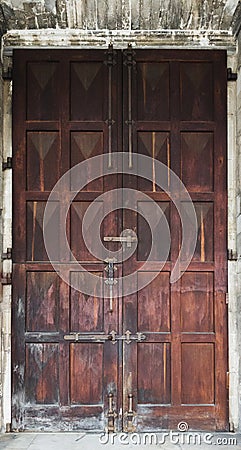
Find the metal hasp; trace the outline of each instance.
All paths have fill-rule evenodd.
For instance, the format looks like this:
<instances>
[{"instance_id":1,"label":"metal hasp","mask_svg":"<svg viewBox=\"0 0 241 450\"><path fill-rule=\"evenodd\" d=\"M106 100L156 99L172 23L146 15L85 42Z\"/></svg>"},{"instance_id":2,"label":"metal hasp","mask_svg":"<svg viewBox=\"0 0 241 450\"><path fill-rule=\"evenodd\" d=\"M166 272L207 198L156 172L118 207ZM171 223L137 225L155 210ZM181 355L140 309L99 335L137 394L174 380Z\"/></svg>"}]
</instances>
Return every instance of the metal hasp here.
<instances>
[{"instance_id":1,"label":"metal hasp","mask_svg":"<svg viewBox=\"0 0 241 450\"><path fill-rule=\"evenodd\" d=\"M108 432L114 432L115 430L115 419L117 418L117 414L115 410L114 409L113 400L114 396L113 393L109 393L108 396L108 411L107 415L108 423L107 428Z\"/></svg>"},{"instance_id":2,"label":"metal hasp","mask_svg":"<svg viewBox=\"0 0 241 450\"><path fill-rule=\"evenodd\" d=\"M134 424L133 425L133 420L136 415L136 414L133 409L133 394L129 393L131 394L128 394L128 410L125 414L126 422L124 429L125 432L132 433L136 431L136 428Z\"/></svg>"},{"instance_id":3,"label":"metal hasp","mask_svg":"<svg viewBox=\"0 0 241 450\"><path fill-rule=\"evenodd\" d=\"M107 280L106 278L105 283L108 287L109 285L110 294L110 298L109 296L110 301L109 312L113 313L113 285L117 284L117 280L114 279L114 273L116 269L115 265L114 264L115 260L113 259L108 259L107 261L106 259L107 265L105 268L106 273L107 271Z\"/></svg>"}]
</instances>

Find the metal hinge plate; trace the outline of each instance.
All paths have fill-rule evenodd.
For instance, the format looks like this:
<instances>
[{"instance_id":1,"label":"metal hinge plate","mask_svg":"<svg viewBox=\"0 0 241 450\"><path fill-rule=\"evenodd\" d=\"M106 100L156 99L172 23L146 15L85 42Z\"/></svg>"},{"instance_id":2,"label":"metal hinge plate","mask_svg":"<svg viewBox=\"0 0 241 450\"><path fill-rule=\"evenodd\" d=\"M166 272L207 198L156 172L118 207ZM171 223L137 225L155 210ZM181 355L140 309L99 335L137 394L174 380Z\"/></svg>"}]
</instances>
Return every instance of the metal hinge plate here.
<instances>
[{"instance_id":1,"label":"metal hinge plate","mask_svg":"<svg viewBox=\"0 0 241 450\"><path fill-rule=\"evenodd\" d=\"M3 261L4 260L8 260L12 259L12 248L7 248L7 252L6 253L2 253L1 257Z\"/></svg>"},{"instance_id":2,"label":"metal hinge plate","mask_svg":"<svg viewBox=\"0 0 241 450\"><path fill-rule=\"evenodd\" d=\"M238 258L237 251L235 251L232 249L228 249L227 252L227 256L229 261L237 261Z\"/></svg>"},{"instance_id":3,"label":"metal hinge plate","mask_svg":"<svg viewBox=\"0 0 241 450\"><path fill-rule=\"evenodd\" d=\"M7 160L5 161L3 161L2 165L2 169L3 171L7 169L12 169L12 157L7 157Z\"/></svg>"},{"instance_id":4,"label":"metal hinge plate","mask_svg":"<svg viewBox=\"0 0 241 450\"><path fill-rule=\"evenodd\" d=\"M1 284L4 285L11 285L12 283L12 274L10 273L4 273L3 275L2 273L1 280Z\"/></svg>"},{"instance_id":5,"label":"metal hinge plate","mask_svg":"<svg viewBox=\"0 0 241 450\"><path fill-rule=\"evenodd\" d=\"M228 370L226 373L226 389L229 389L230 378L230 374Z\"/></svg>"},{"instance_id":6,"label":"metal hinge plate","mask_svg":"<svg viewBox=\"0 0 241 450\"><path fill-rule=\"evenodd\" d=\"M237 73L233 73L232 70L232 68L228 68L227 71L227 81L236 81L237 79Z\"/></svg>"},{"instance_id":7,"label":"metal hinge plate","mask_svg":"<svg viewBox=\"0 0 241 450\"><path fill-rule=\"evenodd\" d=\"M229 293L226 293L226 304L229 304Z\"/></svg>"}]
</instances>

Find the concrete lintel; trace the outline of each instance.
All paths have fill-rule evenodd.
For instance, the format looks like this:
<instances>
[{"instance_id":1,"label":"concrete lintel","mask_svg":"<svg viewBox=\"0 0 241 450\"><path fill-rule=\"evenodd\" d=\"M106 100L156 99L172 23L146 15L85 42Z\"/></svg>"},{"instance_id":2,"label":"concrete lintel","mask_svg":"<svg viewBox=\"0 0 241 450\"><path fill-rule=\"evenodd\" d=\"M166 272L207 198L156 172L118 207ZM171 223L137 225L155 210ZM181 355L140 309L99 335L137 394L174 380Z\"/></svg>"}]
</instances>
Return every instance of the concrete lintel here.
<instances>
[{"instance_id":1,"label":"concrete lintel","mask_svg":"<svg viewBox=\"0 0 241 450\"><path fill-rule=\"evenodd\" d=\"M16 30L8 31L2 38L2 48L4 55L10 56L14 48L54 48L58 47L62 48L77 47L81 48L106 47L111 43L117 48L125 48L131 43L133 47L150 48L174 48L197 49L226 49L230 55L236 53L236 41L231 31L221 30L217 31L197 30L144 30L138 31L116 30L103 30L99 31L91 30L76 30L72 29L64 30L46 29L44 30Z\"/></svg>"}]
</instances>

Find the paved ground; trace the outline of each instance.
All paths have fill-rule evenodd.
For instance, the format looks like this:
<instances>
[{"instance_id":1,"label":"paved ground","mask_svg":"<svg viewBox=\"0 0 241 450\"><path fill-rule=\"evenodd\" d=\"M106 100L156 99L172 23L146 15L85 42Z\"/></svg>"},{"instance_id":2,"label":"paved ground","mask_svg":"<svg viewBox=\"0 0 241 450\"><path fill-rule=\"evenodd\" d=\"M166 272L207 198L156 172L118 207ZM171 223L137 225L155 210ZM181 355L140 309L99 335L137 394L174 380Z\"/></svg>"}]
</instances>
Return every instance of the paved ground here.
<instances>
[{"instance_id":1,"label":"paved ground","mask_svg":"<svg viewBox=\"0 0 241 450\"><path fill-rule=\"evenodd\" d=\"M164 450L200 450L213 450L217 448L223 450L241 449L241 435L232 433L218 434L201 433L195 436L195 442L193 434L181 433L177 434L163 433L152 437L152 444L150 444L151 435L133 434L128 435L122 434L108 436L103 434L67 433L26 433L12 433L0 435L0 449L15 450L87 450L114 449L118 450L123 449L140 449L153 450L155 447Z\"/></svg>"}]
</instances>

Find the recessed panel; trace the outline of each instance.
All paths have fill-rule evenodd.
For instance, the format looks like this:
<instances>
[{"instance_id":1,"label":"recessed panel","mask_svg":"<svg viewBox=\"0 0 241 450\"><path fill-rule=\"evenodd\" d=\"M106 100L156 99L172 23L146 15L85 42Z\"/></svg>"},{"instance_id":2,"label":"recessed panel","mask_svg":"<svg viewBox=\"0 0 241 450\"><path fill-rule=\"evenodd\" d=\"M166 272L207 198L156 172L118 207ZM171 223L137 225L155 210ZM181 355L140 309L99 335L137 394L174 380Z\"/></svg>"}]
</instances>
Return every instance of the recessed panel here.
<instances>
[{"instance_id":1,"label":"recessed panel","mask_svg":"<svg viewBox=\"0 0 241 450\"><path fill-rule=\"evenodd\" d=\"M104 120L108 117L105 115L108 98L108 94L106 90L107 78L107 66L102 63L104 62L92 61L86 62L72 62L70 69L70 120L87 121Z\"/></svg>"},{"instance_id":2,"label":"recessed panel","mask_svg":"<svg viewBox=\"0 0 241 450\"><path fill-rule=\"evenodd\" d=\"M210 332L214 331L214 291L213 274L206 272L185 272L181 279L181 329L185 332Z\"/></svg>"},{"instance_id":3,"label":"recessed panel","mask_svg":"<svg viewBox=\"0 0 241 450\"><path fill-rule=\"evenodd\" d=\"M42 120L44 121L59 120L59 105L60 97L58 76L59 68L59 64L56 62L45 61L47 62L29 62L27 66L27 120Z\"/></svg>"},{"instance_id":4,"label":"recessed panel","mask_svg":"<svg viewBox=\"0 0 241 450\"><path fill-rule=\"evenodd\" d=\"M169 63L165 62L137 62L136 67L137 65L137 116L139 121L154 121L169 120Z\"/></svg>"},{"instance_id":5,"label":"recessed panel","mask_svg":"<svg viewBox=\"0 0 241 450\"><path fill-rule=\"evenodd\" d=\"M85 236L83 236L82 224L84 216L88 208L91 204L91 202L73 202L70 209L71 213L71 249L74 256L77 260L86 261L94 261L98 259L92 252L91 250L96 251L97 247L96 241L97 237L93 237L93 236L87 226L85 230ZM94 207L92 210L92 214L91 219L101 224L103 216L103 202L96 201ZM100 233L99 240L103 233L103 226L99 230ZM100 253L99 258L103 260Z\"/></svg>"},{"instance_id":6,"label":"recessed panel","mask_svg":"<svg viewBox=\"0 0 241 450\"><path fill-rule=\"evenodd\" d=\"M137 293L138 297L138 330L142 331L159 332L166 332L170 331L170 290L169 273L164 272L158 273L153 273L138 272L138 284L148 282L150 275L157 275L151 283L150 283Z\"/></svg>"},{"instance_id":7,"label":"recessed panel","mask_svg":"<svg viewBox=\"0 0 241 450\"><path fill-rule=\"evenodd\" d=\"M103 144L103 133L98 131L91 132L83 131L76 132L71 132L71 167L73 167L81 162L86 161L85 166L85 171L84 175L81 169L80 170L79 176L71 176L71 189L79 191L79 184L80 180L84 180L86 184L83 186L82 191L103 191L103 179L102 177L89 183L87 182L96 176L96 170L93 163L89 158L96 156L102 155L104 153ZM97 167L100 169L101 174L101 167Z\"/></svg>"},{"instance_id":8,"label":"recessed panel","mask_svg":"<svg viewBox=\"0 0 241 450\"><path fill-rule=\"evenodd\" d=\"M60 173L60 157L59 136L57 132L28 132L27 135L27 189L34 191L50 191L58 180Z\"/></svg>"},{"instance_id":9,"label":"recessed panel","mask_svg":"<svg viewBox=\"0 0 241 450\"><path fill-rule=\"evenodd\" d=\"M206 62L184 62L180 64L180 82L181 120L196 121L208 121L213 120L214 112L214 101L213 78L213 68L212 63Z\"/></svg>"},{"instance_id":10,"label":"recessed panel","mask_svg":"<svg viewBox=\"0 0 241 450\"><path fill-rule=\"evenodd\" d=\"M43 221L46 202L36 201L28 201L27 204L27 260L30 261L47 261L48 257L46 252L43 235ZM56 202L51 202L51 204L49 207L49 216L46 220L46 228L48 235L48 240L50 243L50 249L52 255L56 256L55 260L59 260L59 204Z\"/></svg>"},{"instance_id":11,"label":"recessed panel","mask_svg":"<svg viewBox=\"0 0 241 450\"><path fill-rule=\"evenodd\" d=\"M171 351L169 343L143 343L138 345L138 369L137 373L138 393L138 403L147 404L145 403L160 404L168 404L171 400L171 372L170 365Z\"/></svg>"},{"instance_id":12,"label":"recessed panel","mask_svg":"<svg viewBox=\"0 0 241 450\"><path fill-rule=\"evenodd\" d=\"M56 272L44 272L27 272L27 284L26 307L26 325L27 331L47 331L52 332L58 330L59 310L58 306L60 301L59 296L59 278Z\"/></svg>"},{"instance_id":13,"label":"recessed panel","mask_svg":"<svg viewBox=\"0 0 241 450\"><path fill-rule=\"evenodd\" d=\"M59 372L58 344L36 344L32 343L30 344L26 344L26 367L25 382L26 402L30 402L33 404L58 404L59 398Z\"/></svg>"},{"instance_id":14,"label":"recessed panel","mask_svg":"<svg viewBox=\"0 0 241 450\"><path fill-rule=\"evenodd\" d=\"M71 344L70 347L70 401L73 404L84 404L89 405L102 403L103 377L103 344L80 343L82 344Z\"/></svg>"},{"instance_id":15,"label":"recessed panel","mask_svg":"<svg viewBox=\"0 0 241 450\"><path fill-rule=\"evenodd\" d=\"M152 261L166 261L169 257L169 253L170 239L168 239L168 234L170 218L170 202L138 201L137 210L138 210L137 221L137 234L138 238L137 257L138 261L144 261L148 258Z\"/></svg>"},{"instance_id":16,"label":"recessed panel","mask_svg":"<svg viewBox=\"0 0 241 450\"><path fill-rule=\"evenodd\" d=\"M156 192L162 190L160 186L160 181L165 191L170 187L170 171L171 159L170 136L168 132L145 131L143 132L138 132L137 137L138 138L137 147L138 154L144 155L152 158L152 180L150 181L143 178L138 177L138 189L144 191ZM162 170L160 174L160 169L157 163L158 160L166 166L166 171ZM159 182L159 185L156 183Z\"/></svg>"},{"instance_id":17,"label":"recessed panel","mask_svg":"<svg viewBox=\"0 0 241 450\"><path fill-rule=\"evenodd\" d=\"M213 145L213 133L205 132L192 132L190 133L186 132L181 134L181 174L183 182L189 191L204 192L213 191L214 174L213 171L213 154L214 150Z\"/></svg>"},{"instance_id":18,"label":"recessed panel","mask_svg":"<svg viewBox=\"0 0 241 450\"><path fill-rule=\"evenodd\" d=\"M183 202L181 207L183 220L190 226L190 233L186 234L186 238L182 256L184 260L185 259L190 257L190 249L192 249L194 244L194 239L196 236L196 245L194 251L193 257L193 261L204 262L209 261L213 261L214 249L214 227L213 206L213 202L193 202L195 210L196 218L196 223L193 219L192 205L189 203Z\"/></svg>"},{"instance_id":19,"label":"recessed panel","mask_svg":"<svg viewBox=\"0 0 241 450\"><path fill-rule=\"evenodd\" d=\"M95 293L95 287L96 286L92 285L93 295L89 295L83 292L83 286L86 286L86 274L84 273L73 272L71 275L71 283L78 287L79 291L72 288L71 291L71 297L70 306L71 310L70 314L71 326L71 331L82 332L86 332L103 331L104 327L104 307L103 298L98 297ZM102 286L103 272L92 272L89 268L88 273L92 274L96 279L96 285Z\"/></svg>"},{"instance_id":20,"label":"recessed panel","mask_svg":"<svg viewBox=\"0 0 241 450\"><path fill-rule=\"evenodd\" d=\"M212 404L215 402L214 393L214 381L215 377L214 356L214 345L211 343L186 343L182 345L182 404Z\"/></svg>"}]
</instances>

